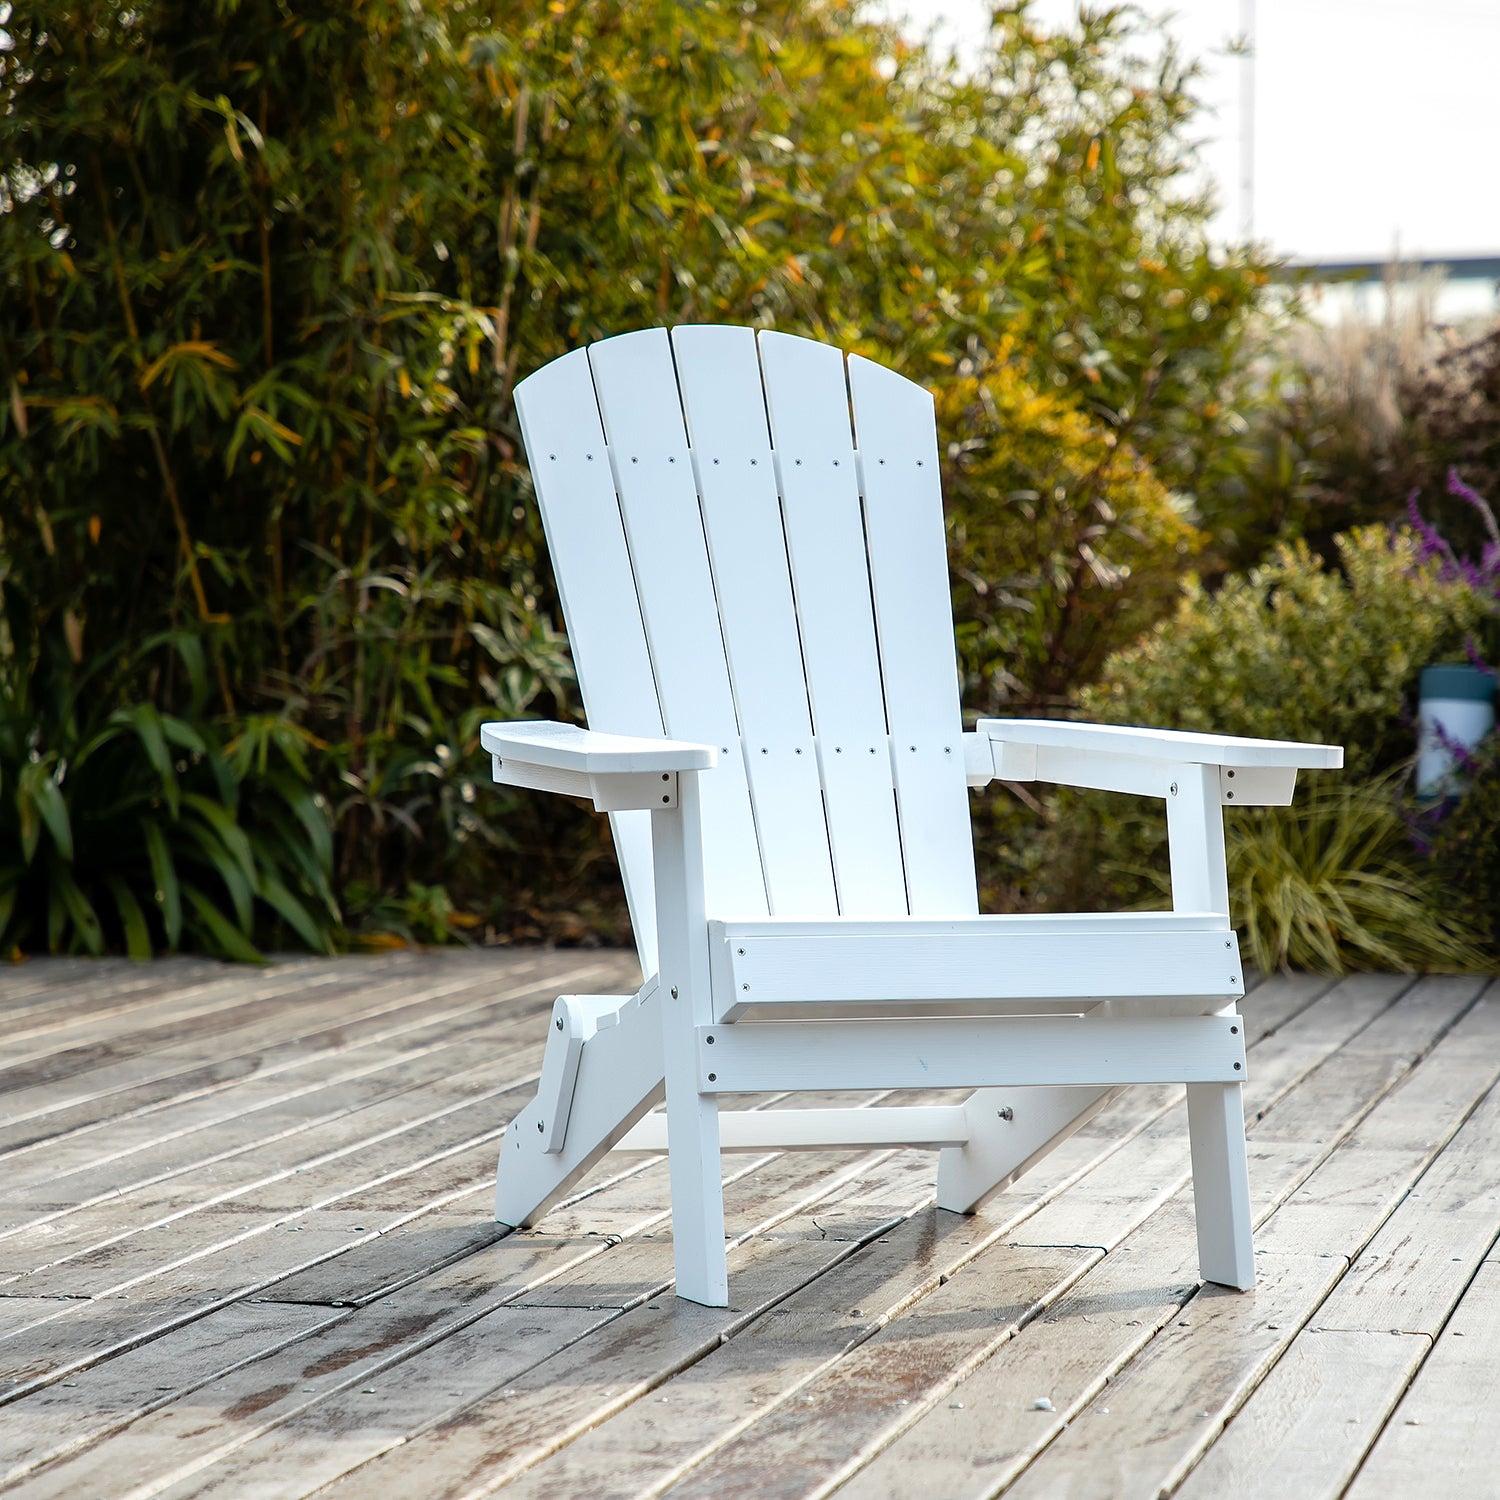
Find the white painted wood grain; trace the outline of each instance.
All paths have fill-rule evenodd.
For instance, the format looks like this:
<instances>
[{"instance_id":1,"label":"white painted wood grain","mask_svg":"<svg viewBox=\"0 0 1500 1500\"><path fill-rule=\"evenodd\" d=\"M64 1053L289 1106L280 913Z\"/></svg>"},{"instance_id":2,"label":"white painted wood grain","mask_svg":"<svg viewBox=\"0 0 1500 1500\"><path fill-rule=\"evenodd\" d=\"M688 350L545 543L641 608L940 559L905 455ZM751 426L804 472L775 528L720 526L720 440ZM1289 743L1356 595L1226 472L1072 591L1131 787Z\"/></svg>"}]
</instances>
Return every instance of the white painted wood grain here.
<instances>
[{"instance_id":1,"label":"white painted wood grain","mask_svg":"<svg viewBox=\"0 0 1500 1500\"><path fill-rule=\"evenodd\" d=\"M1014 931L1004 918L971 918L971 929L938 933L904 932L861 923L848 932L816 936L760 936L750 924L737 924L722 937L732 990L725 1000L736 1007L781 1003L1011 999L1081 999L1214 996L1228 1002L1244 991L1235 934L1206 920L1194 930L1152 920L1156 914L1144 912L1131 927L1121 923L1111 932L1058 923L1050 931Z\"/></svg>"},{"instance_id":2,"label":"white painted wood grain","mask_svg":"<svg viewBox=\"0 0 1500 1500\"><path fill-rule=\"evenodd\" d=\"M848 359L848 378L859 458L866 542L909 906L912 914L947 914L978 910L971 829L963 759L958 681L933 401L928 391L885 367L856 355Z\"/></svg>"},{"instance_id":3,"label":"white painted wood grain","mask_svg":"<svg viewBox=\"0 0 1500 1500\"><path fill-rule=\"evenodd\" d=\"M590 346L589 357L614 474L664 727L674 737L718 745L721 762L701 787L707 901L710 910L768 909L734 703L668 335L665 329L651 329L606 340Z\"/></svg>"},{"instance_id":4,"label":"white painted wood grain","mask_svg":"<svg viewBox=\"0 0 1500 1500\"><path fill-rule=\"evenodd\" d=\"M1160 760L1173 760L1218 766L1336 769L1343 764L1343 748L1338 746L1066 721L985 719L978 722L978 731L998 742L1088 750Z\"/></svg>"},{"instance_id":5,"label":"white painted wood grain","mask_svg":"<svg viewBox=\"0 0 1500 1500\"><path fill-rule=\"evenodd\" d=\"M868 917L908 911L891 769L886 750L887 727L870 590L843 357L834 347L783 334L761 333L758 342L817 745L841 913Z\"/></svg>"},{"instance_id":6,"label":"white painted wood grain","mask_svg":"<svg viewBox=\"0 0 1500 1500\"><path fill-rule=\"evenodd\" d=\"M647 737L662 736L663 722L587 353L581 348L547 364L516 386L515 400L588 723L595 730ZM648 813L628 812L612 816L612 829L643 971L655 970L654 915Z\"/></svg>"},{"instance_id":7,"label":"white painted wood grain","mask_svg":"<svg viewBox=\"0 0 1500 1500\"><path fill-rule=\"evenodd\" d=\"M675 328L672 344L695 468L719 614L737 711L771 913L790 915L832 914L838 910L798 628L754 331L747 328L702 325Z\"/></svg>"},{"instance_id":8,"label":"white painted wood grain","mask_svg":"<svg viewBox=\"0 0 1500 1500\"><path fill-rule=\"evenodd\" d=\"M1165 1082L1223 1082L1244 1077L1244 1039L1240 1030L1222 1017L1102 1019L1038 1017L836 1022L770 1022L700 1028L697 1061L700 1090L759 1092L772 1089L822 1089L959 1088L967 1086L1096 1085Z\"/></svg>"}]
</instances>

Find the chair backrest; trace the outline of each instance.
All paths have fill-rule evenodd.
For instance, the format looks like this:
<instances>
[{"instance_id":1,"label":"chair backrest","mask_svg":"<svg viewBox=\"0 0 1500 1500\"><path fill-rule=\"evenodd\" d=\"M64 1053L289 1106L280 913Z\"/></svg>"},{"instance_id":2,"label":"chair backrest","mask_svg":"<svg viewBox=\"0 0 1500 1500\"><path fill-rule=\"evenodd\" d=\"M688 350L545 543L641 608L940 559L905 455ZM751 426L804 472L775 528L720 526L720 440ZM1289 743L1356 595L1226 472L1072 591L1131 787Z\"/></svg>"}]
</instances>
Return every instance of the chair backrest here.
<instances>
[{"instance_id":1,"label":"chair backrest","mask_svg":"<svg viewBox=\"0 0 1500 1500\"><path fill-rule=\"evenodd\" d=\"M590 728L709 742L721 747L720 767L704 778L703 810L708 913L720 917L973 913L976 896L933 406L928 391L880 365L809 339L710 324L628 333L561 356L517 386L517 404ZM643 967L655 971L648 813L614 815L614 830Z\"/></svg>"}]
</instances>

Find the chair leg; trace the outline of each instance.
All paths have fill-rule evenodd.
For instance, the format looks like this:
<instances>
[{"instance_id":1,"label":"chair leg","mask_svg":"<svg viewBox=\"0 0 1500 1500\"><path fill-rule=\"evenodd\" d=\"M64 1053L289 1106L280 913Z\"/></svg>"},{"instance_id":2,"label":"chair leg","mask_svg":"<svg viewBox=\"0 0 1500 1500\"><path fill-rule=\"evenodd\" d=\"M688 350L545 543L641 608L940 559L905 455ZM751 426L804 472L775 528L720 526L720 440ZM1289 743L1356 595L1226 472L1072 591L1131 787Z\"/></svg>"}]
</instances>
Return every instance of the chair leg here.
<instances>
[{"instance_id":1,"label":"chair leg","mask_svg":"<svg viewBox=\"0 0 1500 1500\"><path fill-rule=\"evenodd\" d=\"M696 1026L713 1022L713 1010L706 924L699 785L696 775L683 775L679 782L679 802L652 812L653 864L656 902L659 986L677 1296L708 1306L728 1306L727 1273L717 1096L698 1092Z\"/></svg>"},{"instance_id":2,"label":"chair leg","mask_svg":"<svg viewBox=\"0 0 1500 1500\"><path fill-rule=\"evenodd\" d=\"M532 1226L642 1118L661 1101L663 1093L662 1033L657 982L653 977L633 999L623 1000L615 1025L592 1035L584 1042L576 1062L576 1084L569 1083L570 1105L560 1150L547 1150L547 1132L563 1100L544 1087L513 1121L503 1138L497 1172L496 1221L515 1226ZM548 1052L564 1047L566 1038L549 1028Z\"/></svg>"},{"instance_id":3,"label":"chair leg","mask_svg":"<svg viewBox=\"0 0 1500 1500\"><path fill-rule=\"evenodd\" d=\"M1254 1284L1253 1234L1241 1084L1188 1084L1187 1096L1200 1275L1204 1280L1248 1291Z\"/></svg>"},{"instance_id":4,"label":"chair leg","mask_svg":"<svg viewBox=\"0 0 1500 1500\"><path fill-rule=\"evenodd\" d=\"M717 1097L698 1093L691 1026L673 1028L684 1034L685 1047L673 1045L679 1038L669 1035L666 1039L666 1107L676 1286L677 1295L696 1303L717 1307L728 1306L727 1270Z\"/></svg>"}]
</instances>

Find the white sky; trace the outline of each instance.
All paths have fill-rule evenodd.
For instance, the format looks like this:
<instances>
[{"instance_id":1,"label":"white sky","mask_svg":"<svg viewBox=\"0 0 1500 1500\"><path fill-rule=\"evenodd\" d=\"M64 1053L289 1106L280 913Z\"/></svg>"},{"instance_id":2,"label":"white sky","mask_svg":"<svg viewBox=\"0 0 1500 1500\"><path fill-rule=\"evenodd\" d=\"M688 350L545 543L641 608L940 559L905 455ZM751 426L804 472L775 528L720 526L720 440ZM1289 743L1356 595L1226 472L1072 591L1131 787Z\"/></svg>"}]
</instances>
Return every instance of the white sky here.
<instances>
[{"instance_id":1,"label":"white sky","mask_svg":"<svg viewBox=\"0 0 1500 1500\"><path fill-rule=\"evenodd\" d=\"M1256 84L1253 228L1277 253L1301 259L1381 258L1398 248L1403 255L1500 253L1500 0L1256 0ZM1167 16L1182 46L1208 67L1201 91L1216 113L1203 127L1211 138L1203 156L1218 186L1222 233L1238 238L1246 214L1240 188L1240 61L1224 56L1225 44L1242 32L1243 0L1142 0L1142 9ZM940 38L962 54L973 50L987 23L988 0L874 0L883 11L908 17L915 30L938 23ZM1037 19L1062 24L1078 10L1078 0L1036 0Z\"/></svg>"}]
</instances>

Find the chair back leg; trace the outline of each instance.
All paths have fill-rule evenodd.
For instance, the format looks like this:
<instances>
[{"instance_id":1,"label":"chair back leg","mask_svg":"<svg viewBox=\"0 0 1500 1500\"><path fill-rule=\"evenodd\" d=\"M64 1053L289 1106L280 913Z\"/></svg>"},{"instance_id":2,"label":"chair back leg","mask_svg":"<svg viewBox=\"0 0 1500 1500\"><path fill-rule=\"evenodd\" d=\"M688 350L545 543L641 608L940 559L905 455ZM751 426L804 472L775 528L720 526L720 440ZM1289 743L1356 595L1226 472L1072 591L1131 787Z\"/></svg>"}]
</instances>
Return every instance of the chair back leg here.
<instances>
[{"instance_id":1,"label":"chair back leg","mask_svg":"<svg viewBox=\"0 0 1500 1500\"><path fill-rule=\"evenodd\" d=\"M1079 1087L1038 1087L1017 1089L993 1088L977 1090L964 1104L970 1139L962 1146L946 1147L939 1152L936 1203L940 1209L971 1215L1092 1118L1119 1091L1107 1088Z\"/></svg>"}]
</instances>

